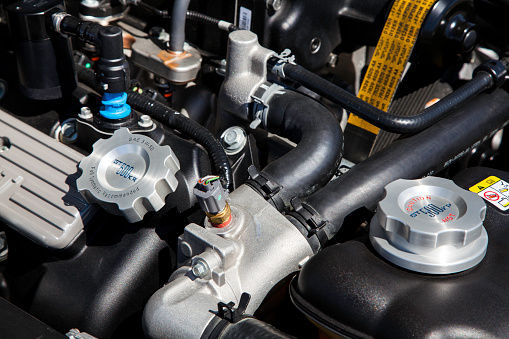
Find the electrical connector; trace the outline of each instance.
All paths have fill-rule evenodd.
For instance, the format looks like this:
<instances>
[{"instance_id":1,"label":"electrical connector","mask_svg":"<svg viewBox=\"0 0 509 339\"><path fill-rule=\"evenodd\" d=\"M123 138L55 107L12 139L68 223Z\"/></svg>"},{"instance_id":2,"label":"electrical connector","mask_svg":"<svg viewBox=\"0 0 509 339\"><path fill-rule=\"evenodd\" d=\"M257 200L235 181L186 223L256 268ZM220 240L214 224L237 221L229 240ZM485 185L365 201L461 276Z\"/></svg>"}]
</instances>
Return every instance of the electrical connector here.
<instances>
[{"instance_id":1,"label":"electrical connector","mask_svg":"<svg viewBox=\"0 0 509 339\"><path fill-rule=\"evenodd\" d=\"M194 194L198 199L199 204L206 214L213 226L221 228L227 226L231 221L231 211L229 206L225 199L227 194L220 183L218 176L207 176L200 179L194 188Z\"/></svg>"}]
</instances>

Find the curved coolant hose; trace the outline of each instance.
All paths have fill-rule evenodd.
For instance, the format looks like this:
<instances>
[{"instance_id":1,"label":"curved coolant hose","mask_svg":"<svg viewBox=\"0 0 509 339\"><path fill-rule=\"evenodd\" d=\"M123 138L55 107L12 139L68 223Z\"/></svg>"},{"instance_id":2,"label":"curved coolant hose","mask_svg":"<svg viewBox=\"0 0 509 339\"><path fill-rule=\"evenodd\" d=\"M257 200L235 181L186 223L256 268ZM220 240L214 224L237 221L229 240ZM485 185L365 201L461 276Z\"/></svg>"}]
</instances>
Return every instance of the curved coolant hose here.
<instances>
[{"instance_id":1,"label":"curved coolant hose","mask_svg":"<svg viewBox=\"0 0 509 339\"><path fill-rule=\"evenodd\" d=\"M341 161L343 150L343 137L340 125L336 118L325 106L304 94L292 91L283 90L273 96L268 103L269 108L266 118L266 130L289 139L298 145L280 158L267 165L260 173L265 178L282 189L273 195L269 195L271 202L280 210L288 208L293 197L305 197L327 184L336 172ZM252 179L249 183L257 189L263 196L263 190Z\"/></svg>"},{"instance_id":2,"label":"curved coolant hose","mask_svg":"<svg viewBox=\"0 0 509 339\"><path fill-rule=\"evenodd\" d=\"M222 181L224 187L233 191L233 180L231 168L226 154L218 139L209 131L204 127L193 121L176 111L164 105L139 94L135 92L128 92L127 99L127 103L135 109L156 119L169 127L184 133L203 146L208 153L214 166ZM95 76L93 71L82 66L76 65L78 80L82 83L101 93L101 88L97 88L95 81Z\"/></svg>"},{"instance_id":3,"label":"curved coolant hose","mask_svg":"<svg viewBox=\"0 0 509 339\"><path fill-rule=\"evenodd\" d=\"M213 164L221 179L225 188L232 190L233 181L231 168L226 154L223 147L217 138L209 131L204 127L176 111L143 95L133 92L129 92L127 98L127 103L133 108L143 113L148 115L161 122L167 126L183 133L203 146L208 153L211 159Z\"/></svg>"},{"instance_id":4,"label":"curved coolant hose","mask_svg":"<svg viewBox=\"0 0 509 339\"><path fill-rule=\"evenodd\" d=\"M470 104L463 107L424 131L408 138L396 142L357 165L323 188L307 198L302 203L303 208L325 223L324 229L327 240L332 238L340 229L346 216L361 207L374 207L378 201L382 199L386 185L397 179L415 179L436 173L447 166L458 158L470 152L472 148L485 140L509 121L509 94L501 88L490 94L483 94L474 99ZM297 213L293 215L306 227L303 215Z\"/></svg>"},{"instance_id":5,"label":"curved coolant hose","mask_svg":"<svg viewBox=\"0 0 509 339\"><path fill-rule=\"evenodd\" d=\"M172 11L172 18L170 36L170 51L177 52L182 52L183 50L185 39L185 27L187 12L189 6L190 0L175 0Z\"/></svg>"},{"instance_id":6,"label":"curved coolant hose","mask_svg":"<svg viewBox=\"0 0 509 339\"><path fill-rule=\"evenodd\" d=\"M390 132L402 134L412 134L424 130L466 103L479 94L493 86L496 83L491 74L483 70L477 72L473 79L469 81L459 88L430 107L426 109L417 115L408 117L392 115L385 112L375 107L343 89L337 86L316 74L307 70L301 66L289 63L283 63L277 74L285 78L296 82L337 104L352 113L380 128ZM279 59L274 58L269 61L269 68L276 72L277 68L274 68Z\"/></svg>"}]
</instances>

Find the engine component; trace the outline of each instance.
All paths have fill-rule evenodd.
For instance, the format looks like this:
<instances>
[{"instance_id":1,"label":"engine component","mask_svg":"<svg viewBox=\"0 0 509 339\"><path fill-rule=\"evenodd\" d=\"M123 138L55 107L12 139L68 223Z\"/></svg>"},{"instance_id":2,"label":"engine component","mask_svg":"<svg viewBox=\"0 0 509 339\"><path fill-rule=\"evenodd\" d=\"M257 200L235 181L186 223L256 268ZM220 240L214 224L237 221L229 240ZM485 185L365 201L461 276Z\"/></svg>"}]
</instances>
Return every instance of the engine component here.
<instances>
[{"instance_id":1,"label":"engine component","mask_svg":"<svg viewBox=\"0 0 509 339\"><path fill-rule=\"evenodd\" d=\"M181 114L166 106L151 100L134 92L128 93L128 102L136 109L143 113L155 118L167 126L175 129L191 137L202 145L207 151L216 170L220 175L223 186L228 189L232 188L233 182L230 164L225 153L223 148L220 143L211 132L195 122L187 118Z\"/></svg>"},{"instance_id":2,"label":"engine component","mask_svg":"<svg viewBox=\"0 0 509 339\"><path fill-rule=\"evenodd\" d=\"M145 307L143 318L146 334L151 338L200 338L203 334L213 330L219 320L210 310L216 310L219 302L233 301L237 304L242 293L247 292L253 296L245 312L252 314L259 306L269 291L274 287L272 282L279 281L298 269L300 265L312 255L312 251L307 241L297 229L290 223L274 208L249 187L241 186L232 193L228 199L234 216L229 226L222 228L215 228L211 225L204 227L194 224L188 225L179 240L178 261L182 266L173 273L168 284L154 294Z\"/></svg>"},{"instance_id":3,"label":"engine component","mask_svg":"<svg viewBox=\"0 0 509 339\"><path fill-rule=\"evenodd\" d=\"M370 239L373 246L382 257L397 265L417 272L433 274L445 274L456 273L474 267L484 258L488 244L488 236L482 224L486 211L486 206L480 197L457 186L449 180L435 177L428 177L420 180L396 180L385 187L385 198L378 203L377 213L372 219L370 227Z\"/></svg>"},{"instance_id":4,"label":"engine component","mask_svg":"<svg viewBox=\"0 0 509 339\"><path fill-rule=\"evenodd\" d=\"M84 226L95 213L95 208L87 203L78 192L75 185L77 164L84 156L41 132L25 124L0 110L0 131L1 135L0 168L0 219L5 223L42 246L53 249L63 249L69 246L83 230Z\"/></svg>"},{"instance_id":5,"label":"engine component","mask_svg":"<svg viewBox=\"0 0 509 339\"><path fill-rule=\"evenodd\" d=\"M18 337L29 338L62 339L69 339L69 338L53 329L17 307L6 300L0 297L0 309L3 315L0 325L2 329L2 336L5 338L14 338Z\"/></svg>"},{"instance_id":6,"label":"engine component","mask_svg":"<svg viewBox=\"0 0 509 339\"><path fill-rule=\"evenodd\" d=\"M112 26L105 27L93 22L82 21L62 11L52 14L52 22L54 30L60 34L67 35L76 36L83 41L91 44L99 48L99 58L97 62L97 79L104 92L100 113L104 118L112 120L123 119L129 117L131 110L130 106L126 104L127 98L126 92L130 86L130 74L128 64L123 52L123 45L122 32L120 28Z\"/></svg>"},{"instance_id":7,"label":"engine component","mask_svg":"<svg viewBox=\"0 0 509 339\"><path fill-rule=\"evenodd\" d=\"M72 92L77 86L71 45L69 37L62 36L51 30L47 22L51 21L51 16L55 11L63 10L63 0L48 0L43 2L25 1L18 1L6 7L10 29L15 45L18 71L19 75L19 86L22 93L29 98L39 100L47 100L56 99Z\"/></svg>"},{"instance_id":8,"label":"engine component","mask_svg":"<svg viewBox=\"0 0 509 339\"><path fill-rule=\"evenodd\" d=\"M93 152L81 161L79 167L83 173L77 181L77 188L89 202L96 202L110 213L124 215L130 223L142 220L147 211L157 211L165 205L165 197L176 190L178 181L175 175L180 169L179 161L169 146L160 146L153 140L143 135L131 134L128 129L123 128L116 131L111 138L106 140L102 139L95 143Z\"/></svg>"},{"instance_id":9,"label":"engine component","mask_svg":"<svg viewBox=\"0 0 509 339\"><path fill-rule=\"evenodd\" d=\"M256 34L249 31L239 30L229 34L227 67L224 81L221 87L218 110L220 116L225 112L238 116L244 119L249 116L249 105L246 104L251 102L256 90L267 81L267 60L276 53L263 47L259 44ZM216 129L223 130L230 126L216 126ZM225 124L224 119L220 119L218 123Z\"/></svg>"},{"instance_id":10,"label":"engine component","mask_svg":"<svg viewBox=\"0 0 509 339\"><path fill-rule=\"evenodd\" d=\"M230 34L227 73L222 87L219 111L221 124L239 118L252 120L250 127L254 129L260 124L266 130L288 138L298 144L295 148L283 156L280 160L268 165L261 173L250 173L252 178L248 183L280 210L288 209L293 198L308 195L324 185L332 178L340 163L343 151L343 137L341 128L337 120L325 106L302 94L286 90L281 85L267 83L267 69L264 65L274 53L261 47L254 33L246 31L237 31ZM308 114L312 111L313 115Z\"/></svg>"},{"instance_id":11,"label":"engine component","mask_svg":"<svg viewBox=\"0 0 509 339\"><path fill-rule=\"evenodd\" d=\"M229 206L225 199L227 195L218 180L219 176L206 176L198 181L194 189L194 193L202 209L204 210L212 225L220 228L228 226L231 221L231 211Z\"/></svg>"},{"instance_id":12,"label":"engine component","mask_svg":"<svg viewBox=\"0 0 509 339\"><path fill-rule=\"evenodd\" d=\"M234 155L239 153L245 146L247 142L247 135L244 129L238 126L232 126L224 131L221 135L221 142L225 150L226 154L230 155Z\"/></svg>"},{"instance_id":13,"label":"engine component","mask_svg":"<svg viewBox=\"0 0 509 339\"><path fill-rule=\"evenodd\" d=\"M503 246L509 237L509 177L506 160L509 154L509 94L505 82L509 60L502 18L504 5L494 0L219 0L213 1L157 0L3 0L0 9L0 296L63 334L74 337L119 338L131 337L224 339L233 337L320 338L314 323L344 337L507 336L507 270L501 264L509 259ZM370 145L369 131L353 124L346 128L349 112L385 128ZM472 169L455 177L462 169L482 164L505 171ZM469 194L438 177L450 179L473 192ZM56 100L24 100L23 92L31 98Z\"/></svg>"},{"instance_id":14,"label":"engine component","mask_svg":"<svg viewBox=\"0 0 509 339\"><path fill-rule=\"evenodd\" d=\"M476 24L474 24L476 11L472 0L441 0L436 3L426 20L422 28L420 35L420 45L418 49L420 62L432 62L441 67L451 64L460 55L466 55L471 52L477 43L478 35Z\"/></svg>"},{"instance_id":15,"label":"engine component","mask_svg":"<svg viewBox=\"0 0 509 339\"><path fill-rule=\"evenodd\" d=\"M81 0L79 8L79 15L80 19L87 21L91 21L96 22L104 26L110 25L114 21L121 19L124 15L126 11L124 10L126 9L124 5L122 5L122 0L103 1L97 0Z\"/></svg>"},{"instance_id":16,"label":"engine component","mask_svg":"<svg viewBox=\"0 0 509 339\"><path fill-rule=\"evenodd\" d=\"M183 51L179 53L175 53L162 48L161 44L156 44L153 39L147 36L136 37L136 41L131 45L132 53L132 61L139 67L155 74L175 84L185 84L196 79L197 74L200 69L202 60L199 51L188 44L184 44Z\"/></svg>"},{"instance_id":17,"label":"engine component","mask_svg":"<svg viewBox=\"0 0 509 339\"><path fill-rule=\"evenodd\" d=\"M481 336L494 338L507 337L509 333L505 321L509 313L507 306L509 300L504 290L508 284L509 268L501 263L509 259L506 251L509 232L507 227L509 215L494 205L488 203L484 223L490 239L485 259L475 268L459 273L447 275L430 275L413 272L391 264L379 256L371 244L367 236L340 244L333 245L319 253L305 264L298 276L292 282L290 291L293 302L305 315L327 331L331 331L344 337L377 338L407 338L413 336L421 338L437 336L442 337L469 338ZM453 178L456 184L465 189L492 176L508 181L509 173L492 169L476 167L462 172ZM508 196L507 191L498 194Z\"/></svg>"},{"instance_id":18,"label":"engine component","mask_svg":"<svg viewBox=\"0 0 509 339\"><path fill-rule=\"evenodd\" d=\"M477 70L473 79L455 91L417 115L409 117L403 117L389 114L356 97L352 94L307 70L284 59L275 57L268 61L273 73L287 79L299 82L306 87L380 128L395 133L416 133L428 127L447 116L485 90L492 90L502 85L505 80L509 60L497 61L489 61Z\"/></svg>"},{"instance_id":19,"label":"engine component","mask_svg":"<svg viewBox=\"0 0 509 339\"><path fill-rule=\"evenodd\" d=\"M263 46L279 51L288 48L294 52L298 63L314 71L324 68L331 55L338 50L353 50L358 46L364 45L375 46L394 2L390 0L375 0L359 2L345 1L323 1L318 4L314 1L282 1L274 9L270 1L241 0L237 8L238 24L242 29L251 30L260 36L260 40ZM424 48L418 48L419 55L431 57L442 66L457 59L459 55L467 54L465 47L471 47L471 41L477 37L476 30L471 23L474 5L472 0L440 0L435 3L424 22L424 29L419 33ZM420 4L415 4L410 15L424 11ZM462 20L457 20L456 15L462 15ZM453 25L461 21L468 24ZM409 29L403 26L397 30ZM455 31L452 35L451 30Z\"/></svg>"},{"instance_id":20,"label":"engine component","mask_svg":"<svg viewBox=\"0 0 509 339\"><path fill-rule=\"evenodd\" d=\"M467 106L460 109L426 130L407 139L393 144L359 164L320 190L303 200L303 211L295 217L305 220L303 224L313 228L312 234L326 232L328 240L338 232L346 216L361 207L375 208L376 203L383 198L383 187L396 179L411 179L434 174L448 166L456 160L464 156L491 136L509 121L509 95L504 90L500 89L491 94L480 95ZM477 114L481 109L485 113L482 115ZM331 195L337 198L331 200ZM312 217L306 214L311 213Z\"/></svg>"}]
</instances>

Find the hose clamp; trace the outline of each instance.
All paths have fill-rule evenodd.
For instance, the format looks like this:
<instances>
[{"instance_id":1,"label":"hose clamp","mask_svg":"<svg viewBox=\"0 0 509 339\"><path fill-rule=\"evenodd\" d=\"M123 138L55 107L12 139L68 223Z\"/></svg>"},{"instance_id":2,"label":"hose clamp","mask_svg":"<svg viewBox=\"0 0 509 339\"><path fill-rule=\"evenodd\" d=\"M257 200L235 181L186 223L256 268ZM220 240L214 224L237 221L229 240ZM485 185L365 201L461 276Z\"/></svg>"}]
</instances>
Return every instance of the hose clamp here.
<instances>
[{"instance_id":1,"label":"hose clamp","mask_svg":"<svg viewBox=\"0 0 509 339\"><path fill-rule=\"evenodd\" d=\"M274 56L274 57L278 59L278 60L271 70L272 73L282 78L285 78L284 70L283 68L285 63L289 63L295 65L296 65L295 60L295 55L292 55L290 49L285 49L282 53Z\"/></svg>"},{"instance_id":2,"label":"hose clamp","mask_svg":"<svg viewBox=\"0 0 509 339\"><path fill-rule=\"evenodd\" d=\"M52 17L52 22L53 28L57 33L62 34L63 34L61 31L61 23L65 17L70 16L72 16L71 15L67 13L62 11L63 12L58 12L53 14Z\"/></svg>"},{"instance_id":3,"label":"hose clamp","mask_svg":"<svg viewBox=\"0 0 509 339\"><path fill-rule=\"evenodd\" d=\"M488 92L492 92L496 89L503 85L506 79L507 74L507 70L506 66L503 61L497 60L490 60L478 66L474 71L474 76L479 72L483 71L489 74L492 78L492 85Z\"/></svg>"},{"instance_id":4,"label":"hose clamp","mask_svg":"<svg viewBox=\"0 0 509 339\"><path fill-rule=\"evenodd\" d=\"M274 95L279 94L283 94L284 87L277 84L273 84L266 82L259 87L251 97L253 101L253 114L252 116L253 120L250 125L249 125L251 129L256 129L262 122L262 127L267 128L267 116L269 109L269 105L268 103Z\"/></svg>"}]
</instances>

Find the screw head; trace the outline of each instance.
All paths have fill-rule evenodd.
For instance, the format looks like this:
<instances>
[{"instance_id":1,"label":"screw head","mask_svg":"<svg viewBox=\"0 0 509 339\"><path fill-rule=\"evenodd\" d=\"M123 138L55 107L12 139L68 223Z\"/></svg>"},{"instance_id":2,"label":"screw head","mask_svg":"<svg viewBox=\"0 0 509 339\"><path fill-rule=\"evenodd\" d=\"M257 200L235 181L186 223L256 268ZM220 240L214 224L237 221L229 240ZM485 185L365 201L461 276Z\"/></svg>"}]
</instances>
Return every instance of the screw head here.
<instances>
[{"instance_id":1,"label":"screw head","mask_svg":"<svg viewBox=\"0 0 509 339\"><path fill-rule=\"evenodd\" d=\"M201 260L197 260L192 267L192 272L196 277L201 278L205 278L209 273L208 265L205 262Z\"/></svg>"},{"instance_id":2,"label":"screw head","mask_svg":"<svg viewBox=\"0 0 509 339\"><path fill-rule=\"evenodd\" d=\"M152 126L153 124L153 122L150 116L146 115L142 115L139 120L138 123L139 126L141 127L148 128Z\"/></svg>"}]
</instances>

